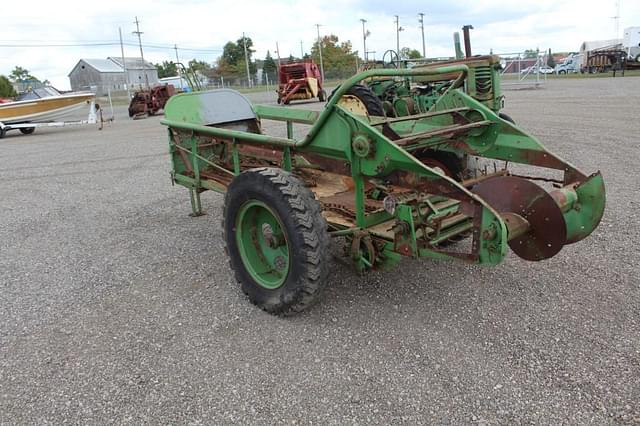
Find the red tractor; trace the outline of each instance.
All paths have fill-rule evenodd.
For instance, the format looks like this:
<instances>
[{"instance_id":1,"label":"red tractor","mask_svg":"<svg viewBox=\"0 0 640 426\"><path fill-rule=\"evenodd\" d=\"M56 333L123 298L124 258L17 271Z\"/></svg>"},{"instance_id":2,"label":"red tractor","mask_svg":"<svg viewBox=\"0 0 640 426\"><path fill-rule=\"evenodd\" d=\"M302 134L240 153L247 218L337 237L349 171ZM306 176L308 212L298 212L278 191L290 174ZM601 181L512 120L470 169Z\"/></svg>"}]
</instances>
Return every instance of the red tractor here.
<instances>
[{"instance_id":1,"label":"red tractor","mask_svg":"<svg viewBox=\"0 0 640 426\"><path fill-rule=\"evenodd\" d=\"M279 80L278 97L277 103L289 104L291 100L304 100L318 97L319 101L324 102L327 96L323 86L323 79L320 70L313 60L305 60L283 64L278 67Z\"/></svg>"},{"instance_id":2,"label":"red tractor","mask_svg":"<svg viewBox=\"0 0 640 426\"><path fill-rule=\"evenodd\" d=\"M159 110L163 109L168 99L175 94L174 86L170 84L165 84L137 91L132 98L128 110L129 116L133 118L141 118L146 116L155 115Z\"/></svg>"}]
</instances>

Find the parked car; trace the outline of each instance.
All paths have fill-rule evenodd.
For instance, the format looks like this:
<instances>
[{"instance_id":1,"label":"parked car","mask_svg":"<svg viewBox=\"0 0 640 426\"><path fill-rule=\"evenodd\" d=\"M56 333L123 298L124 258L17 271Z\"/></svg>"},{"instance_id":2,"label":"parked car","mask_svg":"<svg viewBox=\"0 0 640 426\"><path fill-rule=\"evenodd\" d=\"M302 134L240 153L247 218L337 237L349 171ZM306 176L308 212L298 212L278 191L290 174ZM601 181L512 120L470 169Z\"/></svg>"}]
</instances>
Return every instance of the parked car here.
<instances>
[{"instance_id":1,"label":"parked car","mask_svg":"<svg viewBox=\"0 0 640 426\"><path fill-rule=\"evenodd\" d=\"M535 74L539 72L539 73L544 74L550 74L554 73L554 69L546 65L539 67L535 65L534 66L528 67L522 70L521 69L521 74Z\"/></svg>"}]
</instances>

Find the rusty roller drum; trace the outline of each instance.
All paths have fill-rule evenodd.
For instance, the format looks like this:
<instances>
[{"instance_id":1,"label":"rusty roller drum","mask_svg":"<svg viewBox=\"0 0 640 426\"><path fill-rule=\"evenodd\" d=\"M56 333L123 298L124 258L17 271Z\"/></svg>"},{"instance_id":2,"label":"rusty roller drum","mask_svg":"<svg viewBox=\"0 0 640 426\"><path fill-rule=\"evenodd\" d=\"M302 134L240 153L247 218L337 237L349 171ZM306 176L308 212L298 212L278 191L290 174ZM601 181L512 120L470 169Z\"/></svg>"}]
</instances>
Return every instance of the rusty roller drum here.
<instances>
[{"instance_id":1,"label":"rusty roller drum","mask_svg":"<svg viewBox=\"0 0 640 426\"><path fill-rule=\"evenodd\" d=\"M565 220L561 209L552 196L539 186L530 181L520 178L509 176L488 179L474 186L472 191L483 199L492 207L500 213L506 224L509 231L509 247L521 258L532 261L538 261L553 257L560 251L567 241L567 234Z\"/></svg>"}]
</instances>

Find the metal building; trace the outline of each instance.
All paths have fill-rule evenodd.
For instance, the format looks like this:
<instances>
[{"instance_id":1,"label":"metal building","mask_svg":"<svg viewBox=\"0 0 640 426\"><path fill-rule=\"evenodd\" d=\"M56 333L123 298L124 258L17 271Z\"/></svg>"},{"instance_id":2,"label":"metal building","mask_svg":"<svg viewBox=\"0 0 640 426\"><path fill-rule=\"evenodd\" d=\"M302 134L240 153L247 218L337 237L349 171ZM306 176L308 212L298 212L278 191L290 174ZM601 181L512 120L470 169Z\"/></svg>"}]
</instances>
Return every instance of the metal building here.
<instances>
[{"instance_id":1,"label":"metal building","mask_svg":"<svg viewBox=\"0 0 640 426\"><path fill-rule=\"evenodd\" d=\"M157 70L154 65L146 61L143 63L140 58L125 58L125 69L122 65L122 58L110 57L106 59L80 59L68 75L72 90L95 90L96 94L100 96L108 94L110 92L126 90L128 84L131 90L146 85L148 79L148 84L152 86L159 83L158 78Z\"/></svg>"}]
</instances>

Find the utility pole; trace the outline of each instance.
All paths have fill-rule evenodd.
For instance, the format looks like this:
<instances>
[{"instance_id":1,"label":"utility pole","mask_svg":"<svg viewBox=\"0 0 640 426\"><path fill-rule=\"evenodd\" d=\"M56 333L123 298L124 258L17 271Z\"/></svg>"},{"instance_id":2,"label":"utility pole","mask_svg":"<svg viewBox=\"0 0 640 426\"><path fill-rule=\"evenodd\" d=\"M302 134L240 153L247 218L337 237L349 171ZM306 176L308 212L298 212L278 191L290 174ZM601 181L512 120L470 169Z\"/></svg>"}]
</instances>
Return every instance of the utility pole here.
<instances>
[{"instance_id":1,"label":"utility pole","mask_svg":"<svg viewBox=\"0 0 640 426\"><path fill-rule=\"evenodd\" d=\"M615 39L618 39L620 32L619 33L620 15L620 0L616 0L615 5L616 10L616 14L613 18L615 22Z\"/></svg>"},{"instance_id":2,"label":"utility pole","mask_svg":"<svg viewBox=\"0 0 640 426\"><path fill-rule=\"evenodd\" d=\"M127 96L129 100L130 98L130 90L128 78L128 74L126 69L125 60L124 50L123 45L123 41L121 27L119 27L119 33L121 52L122 62L123 66L124 82L127 92Z\"/></svg>"},{"instance_id":3,"label":"utility pole","mask_svg":"<svg viewBox=\"0 0 640 426\"><path fill-rule=\"evenodd\" d=\"M304 51L303 46L303 42L301 39L300 43L301 53L301 60L304 59Z\"/></svg>"},{"instance_id":4,"label":"utility pole","mask_svg":"<svg viewBox=\"0 0 640 426\"><path fill-rule=\"evenodd\" d=\"M246 70L248 82L249 87L252 87L252 83L250 75L249 61L248 58L246 42L245 34L243 31L243 38L244 52L245 58Z\"/></svg>"},{"instance_id":5,"label":"utility pole","mask_svg":"<svg viewBox=\"0 0 640 426\"><path fill-rule=\"evenodd\" d=\"M320 70L323 83L325 79L324 74L323 64L322 51L322 41L321 41L319 29L321 25L320 24L316 24L317 30L317 39L319 52L320 66Z\"/></svg>"},{"instance_id":6,"label":"utility pole","mask_svg":"<svg viewBox=\"0 0 640 426\"><path fill-rule=\"evenodd\" d=\"M368 22L364 19L359 19L362 23L363 39L363 58L366 63L367 61L367 57L366 40L368 36L370 33L367 31L365 31L365 23Z\"/></svg>"},{"instance_id":7,"label":"utility pole","mask_svg":"<svg viewBox=\"0 0 640 426\"><path fill-rule=\"evenodd\" d=\"M401 54L400 50L399 35L400 31L404 31L404 28L400 27L399 22L399 16L394 14L395 18L396 28L397 49L397 65L396 63L398 70L400 67L400 54Z\"/></svg>"},{"instance_id":8,"label":"utility pole","mask_svg":"<svg viewBox=\"0 0 640 426\"><path fill-rule=\"evenodd\" d=\"M424 25L424 13L419 13L419 20L421 31L422 39L422 43L423 59L426 58L426 48L425 44Z\"/></svg>"},{"instance_id":9,"label":"utility pole","mask_svg":"<svg viewBox=\"0 0 640 426\"><path fill-rule=\"evenodd\" d=\"M176 44L174 44L174 48L176 56L176 68L178 73L180 88L183 89L183 84L181 71L180 67L179 63L180 64L178 53L178 49Z\"/></svg>"},{"instance_id":10,"label":"utility pole","mask_svg":"<svg viewBox=\"0 0 640 426\"><path fill-rule=\"evenodd\" d=\"M279 46L278 42L276 42L276 51L278 62L279 67L281 64L281 59L280 55Z\"/></svg>"},{"instance_id":11,"label":"utility pole","mask_svg":"<svg viewBox=\"0 0 640 426\"><path fill-rule=\"evenodd\" d=\"M146 88L149 88L149 84L148 77L146 70L146 64L144 58L142 45L141 40L141 35L144 32L140 32L139 27L139 21L136 15L134 23L136 24L136 31L133 32L133 34L137 35L139 41L140 55L141 53L142 68L144 73L145 79ZM125 66L124 63L123 66Z\"/></svg>"}]
</instances>

